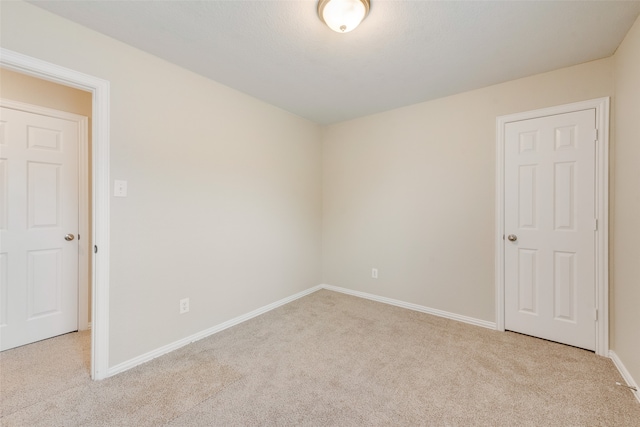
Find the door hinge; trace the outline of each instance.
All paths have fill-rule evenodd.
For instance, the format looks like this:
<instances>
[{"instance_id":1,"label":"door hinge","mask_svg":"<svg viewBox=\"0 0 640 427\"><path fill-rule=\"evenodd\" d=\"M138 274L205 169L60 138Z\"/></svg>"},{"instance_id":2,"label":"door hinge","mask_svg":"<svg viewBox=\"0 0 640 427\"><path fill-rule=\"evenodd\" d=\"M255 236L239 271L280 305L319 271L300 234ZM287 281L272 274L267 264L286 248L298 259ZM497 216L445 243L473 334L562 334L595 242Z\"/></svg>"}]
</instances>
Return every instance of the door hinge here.
<instances>
[{"instance_id":1,"label":"door hinge","mask_svg":"<svg viewBox=\"0 0 640 427\"><path fill-rule=\"evenodd\" d=\"M598 230L598 221L599 220L595 219L593 221L593 230L596 231Z\"/></svg>"},{"instance_id":2,"label":"door hinge","mask_svg":"<svg viewBox=\"0 0 640 427\"><path fill-rule=\"evenodd\" d=\"M598 321L598 309L596 308L594 308L594 313L593 311L594 317L594 321Z\"/></svg>"},{"instance_id":3,"label":"door hinge","mask_svg":"<svg viewBox=\"0 0 640 427\"><path fill-rule=\"evenodd\" d=\"M94 253L95 255L98 251L98 249L97 245L94 245Z\"/></svg>"},{"instance_id":4,"label":"door hinge","mask_svg":"<svg viewBox=\"0 0 640 427\"><path fill-rule=\"evenodd\" d=\"M597 142L599 137L599 134L598 129L594 129L594 142Z\"/></svg>"}]
</instances>

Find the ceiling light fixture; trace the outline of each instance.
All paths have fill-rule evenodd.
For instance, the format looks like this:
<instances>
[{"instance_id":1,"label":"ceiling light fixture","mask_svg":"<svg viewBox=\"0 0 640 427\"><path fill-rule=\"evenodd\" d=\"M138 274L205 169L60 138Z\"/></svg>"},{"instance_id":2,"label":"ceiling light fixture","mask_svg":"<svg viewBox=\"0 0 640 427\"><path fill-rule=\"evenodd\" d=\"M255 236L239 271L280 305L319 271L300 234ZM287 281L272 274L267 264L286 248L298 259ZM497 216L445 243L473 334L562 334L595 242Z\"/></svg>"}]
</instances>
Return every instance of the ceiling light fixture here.
<instances>
[{"instance_id":1,"label":"ceiling light fixture","mask_svg":"<svg viewBox=\"0 0 640 427\"><path fill-rule=\"evenodd\" d=\"M321 20L331 29L339 33L345 33L353 30L365 19L369 12L370 4L370 0L319 0L318 5L318 14Z\"/></svg>"}]
</instances>

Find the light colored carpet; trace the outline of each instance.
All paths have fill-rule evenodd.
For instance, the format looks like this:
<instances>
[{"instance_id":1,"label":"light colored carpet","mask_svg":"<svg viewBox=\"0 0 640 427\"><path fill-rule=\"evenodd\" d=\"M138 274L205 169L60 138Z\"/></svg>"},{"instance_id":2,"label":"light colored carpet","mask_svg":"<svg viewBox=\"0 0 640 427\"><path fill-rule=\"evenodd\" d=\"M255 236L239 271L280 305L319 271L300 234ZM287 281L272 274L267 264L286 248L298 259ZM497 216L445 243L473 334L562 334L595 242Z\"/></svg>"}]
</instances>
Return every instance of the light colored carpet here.
<instances>
[{"instance_id":1,"label":"light colored carpet","mask_svg":"<svg viewBox=\"0 0 640 427\"><path fill-rule=\"evenodd\" d=\"M611 361L590 352L513 333L501 333L395 307L323 290L109 379L93 383L89 378L88 361L89 334L71 334L0 353L0 425L7 426L402 426L426 425L449 426L640 426L640 406L630 392L614 384L622 380Z\"/></svg>"}]
</instances>

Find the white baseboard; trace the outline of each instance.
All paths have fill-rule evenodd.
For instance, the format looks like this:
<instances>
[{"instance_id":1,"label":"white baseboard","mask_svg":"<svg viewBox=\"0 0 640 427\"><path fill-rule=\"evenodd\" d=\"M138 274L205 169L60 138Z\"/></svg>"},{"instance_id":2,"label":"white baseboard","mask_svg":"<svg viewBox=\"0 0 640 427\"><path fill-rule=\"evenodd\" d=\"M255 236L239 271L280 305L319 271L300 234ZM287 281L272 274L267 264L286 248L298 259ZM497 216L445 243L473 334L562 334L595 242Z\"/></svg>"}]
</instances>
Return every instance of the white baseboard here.
<instances>
[{"instance_id":1,"label":"white baseboard","mask_svg":"<svg viewBox=\"0 0 640 427\"><path fill-rule=\"evenodd\" d=\"M465 323L490 329L496 329L496 323L444 311L372 294L348 289L330 285L322 284L303 291L222 323L139 356L109 368L106 377L112 376L130 369L196 341L207 337L251 319L286 304L322 289L333 291L366 299L441 317ZM639 388L627 369L614 351L610 349L609 356L625 381L629 386ZM640 391L630 390L636 398L640 403ZM89 329L92 323L88 323Z\"/></svg>"},{"instance_id":2,"label":"white baseboard","mask_svg":"<svg viewBox=\"0 0 640 427\"><path fill-rule=\"evenodd\" d=\"M495 330L496 328L496 323L465 316L415 304L362 292L339 287L323 284L321 288L354 296L404 308L449 319L458 321L473 325Z\"/></svg>"},{"instance_id":3,"label":"white baseboard","mask_svg":"<svg viewBox=\"0 0 640 427\"><path fill-rule=\"evenodd\" d=\"M257 309L187 337L166 345L154 350L109 368L106 376L109 377L125 371L163 355L189 344L207 337L258 316L323 288L319 285L308 289L270 304Z\"/></svg>"},{"instance_id":4,"label":"white baseboard","mask_svg":"<svg viewBox=\"0 0 640 427\"><path fill-rule=\"evenodd\" d=\"M640 402L640 388L638 388L638 385L634 380L631 375L622 362L618 356L613 350L609 350L609 356L618 370L628 386L633 387L639 390L637 391L630 390L634 395L639 402Z\"/></svg>"},{"instance_id":5,"label":"white baseboard","mask_svg":"<svg viewBox=\"0 0 640 427\"><path fill-rule=\"evenodd\" d=\"M415 304L339 287L328 285L318 285L260 308L179 340L116 365L108 369L106 378L125 371L175 350L191 343L202 339L251 319L288 303L322 289L338 292L395 306L462 322L473 325L491 329L497 328L495 322L490 322L444 311Z\"/></svg>"}]
</instances>

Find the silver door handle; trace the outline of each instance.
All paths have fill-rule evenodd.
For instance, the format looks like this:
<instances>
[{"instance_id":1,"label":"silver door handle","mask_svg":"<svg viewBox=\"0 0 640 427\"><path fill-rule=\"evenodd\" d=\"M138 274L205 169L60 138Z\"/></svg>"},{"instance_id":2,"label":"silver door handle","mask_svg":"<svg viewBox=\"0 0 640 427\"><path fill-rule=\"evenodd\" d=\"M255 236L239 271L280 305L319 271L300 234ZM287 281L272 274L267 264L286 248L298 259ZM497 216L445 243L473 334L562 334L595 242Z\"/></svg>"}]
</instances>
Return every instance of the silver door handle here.
<instances>
[{"instance_id":1,"label":"silver door handle","mask_svg":"<svg viewBox=\"0 0 640 427\"><path fill-rule=\"evenodd\" d=\"M513 234L509 234L511 235L508 235L507 239L512 242L518 241L517 240L517 236Z\"/></svg>"},{"instance_id":2,"label":"silver door handle","mask_svg":"<svg viewBox=\"0 0 640 427\"><path fill-rule=\"evenodd\" d=\"M72 234L66 234L68 235L64 235L66 236L64 237L66 241L70 241L74 240L75 236Z\"/></svg>"}]
</instances>

